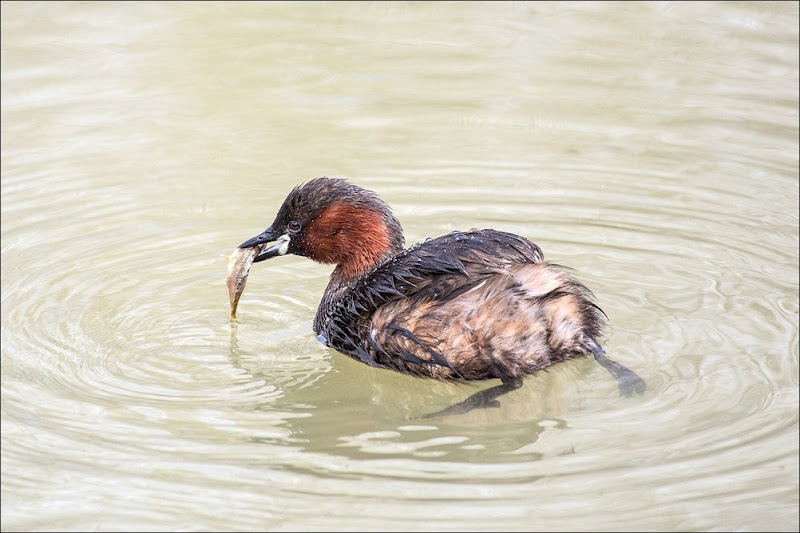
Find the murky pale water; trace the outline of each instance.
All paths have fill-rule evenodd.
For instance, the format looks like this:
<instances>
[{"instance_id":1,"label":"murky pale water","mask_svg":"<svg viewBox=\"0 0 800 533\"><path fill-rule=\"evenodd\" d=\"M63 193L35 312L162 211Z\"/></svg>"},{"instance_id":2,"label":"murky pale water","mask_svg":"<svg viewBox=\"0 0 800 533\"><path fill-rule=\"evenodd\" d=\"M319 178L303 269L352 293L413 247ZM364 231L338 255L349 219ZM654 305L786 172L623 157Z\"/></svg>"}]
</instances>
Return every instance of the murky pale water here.
<instances>
[{"instance_id":1,"label":"murky pale water","mask_svg":"<svg viewBox=\"0 0 800 533\"><path fill-rule=\"evenodd\" d=\"M798 3L2 3L2 530L739 530L798 530ZM605 343L609 356L641 373L649 387L645 395L621 399L610 376L592 360L570 361L528 379L495 409L424 421L418 419L488 386L431 382L368 367L319 345L310 324L331 268L291 256L255 265L240 305L238 332L230 332L223 254L267 227L284 196L297 183L320 175L341 176L376 191L395 208L409 244L456 229L490 227L520 233L540 244L549 260L573 267L596 294L611 323Z\"/></svg>"}]
</instances>

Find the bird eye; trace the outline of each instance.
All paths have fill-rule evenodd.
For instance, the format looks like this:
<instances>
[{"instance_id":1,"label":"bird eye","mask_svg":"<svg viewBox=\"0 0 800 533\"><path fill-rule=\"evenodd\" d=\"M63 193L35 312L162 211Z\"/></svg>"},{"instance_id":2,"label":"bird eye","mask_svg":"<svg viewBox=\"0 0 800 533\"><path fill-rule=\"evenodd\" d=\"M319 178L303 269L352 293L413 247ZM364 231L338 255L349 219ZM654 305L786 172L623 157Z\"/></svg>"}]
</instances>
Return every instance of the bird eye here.
<instances>
[{"instance_id":1,"label":"bird eye","mask_svg":"<svg viewBox=\"0 0 800 533\"><path fill-rule=\"evenodd\" d=\"M288 222L287 228L290 233L296 233L300 231L301 227L301 223L295 220Z\"/></svg>"}]
</instances>

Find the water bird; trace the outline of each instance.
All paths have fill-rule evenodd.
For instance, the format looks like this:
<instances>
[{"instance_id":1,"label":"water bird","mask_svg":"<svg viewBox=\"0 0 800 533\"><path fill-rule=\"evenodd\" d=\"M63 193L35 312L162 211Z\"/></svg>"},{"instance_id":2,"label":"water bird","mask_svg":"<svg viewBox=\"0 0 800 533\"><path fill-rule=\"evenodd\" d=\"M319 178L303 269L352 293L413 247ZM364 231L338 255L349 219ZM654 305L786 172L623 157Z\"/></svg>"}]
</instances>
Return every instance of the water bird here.
<instances>
[{"instance_id":1,"label":"water bird","mask_svg":"<svg viewBox=\"0 0 800 533\"><path fill-rule=\"evenodd\" d=\"M341 178L320 177L300 184L288 193L269 228L238 246L240 250L257 247L252 263L290 254L335 266L312 323L319 342L372 367L390 369L418 377L465 381L499 379L501 384L478 392L461 402L425 416L432 417L466 412L472 409L498 405L497 397L522 386L524 377L562 361L590 355L613 375L622 394L643 393L647 385L635 372L607 357L599 342L606 319L590 290L565 267L545 261L541 248L521 235L492 229L457 231L404 248L403 228L388 206L377 194Z\"/></svg>"}]
</instances>

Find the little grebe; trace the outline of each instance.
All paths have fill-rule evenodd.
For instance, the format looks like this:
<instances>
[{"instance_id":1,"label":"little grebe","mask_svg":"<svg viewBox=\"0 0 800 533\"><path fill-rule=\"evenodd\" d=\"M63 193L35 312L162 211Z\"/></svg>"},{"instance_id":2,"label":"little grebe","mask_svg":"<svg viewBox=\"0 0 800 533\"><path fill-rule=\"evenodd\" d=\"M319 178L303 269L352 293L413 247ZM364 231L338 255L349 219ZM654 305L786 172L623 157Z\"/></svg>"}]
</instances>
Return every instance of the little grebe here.
<instances>
[{"instance_id":1,"label":"little grebe","mask_svg":"<svg viewBox=\"0 0 800 533\"><path fill-rule=\"evenodd\" d=\"M634 372L606 357L598 342L605 315L595 303L591 292L562 267L545 262L540 247L521 236L491 229L455 232L403 249L403 230L389 207L376 194L342 179L322 177L297 186L288 194L269 228L240 245L240 249L277 241L255 257L254 263L289 253L336 265L312 325L322 343L372 366L424 377L461 380L501 379L502 384L480 392L462 402L430 416L463 412L475 407L496 406L495 397L521 386L523 377L561 361L590 354L616 378L622 394L645 391L645 384Z\"/></svg>"}]
</instances>

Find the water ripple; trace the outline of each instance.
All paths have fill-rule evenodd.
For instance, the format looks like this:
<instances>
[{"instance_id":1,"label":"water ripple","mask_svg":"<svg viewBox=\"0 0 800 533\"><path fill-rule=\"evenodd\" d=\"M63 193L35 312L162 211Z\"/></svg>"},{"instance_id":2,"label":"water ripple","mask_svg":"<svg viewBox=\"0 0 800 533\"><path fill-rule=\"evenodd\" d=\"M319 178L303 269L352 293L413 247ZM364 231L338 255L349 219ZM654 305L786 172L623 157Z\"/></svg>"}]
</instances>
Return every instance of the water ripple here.
<instances>
[{"instance_id":1,"label":"water ripple","mask_svg":"<svg viewBox=\"0 0 800 533\"><path fill-rule=\"evenodd\" d=\"M513 4L490 15L478 5L347 4L332 18L321 5L200 3L175 9L167 5L9 3L3 5L2 364L3 527L11 529L384 530L560 529L642 530L796 529L798 452L797 112L796 81L796 5L700 4ZM523 387L501 398L500 407L420 422L420 415L446 407L489 385L432 382L370 368L318 344L310 324L331 269L291 256L254 267L240 305L239 327L229 324L223 253L266 226L289 188L319 174L341 175L376 191L396 209L409 244L456 229L491 227L524 234L542 246L548 260L567 265L593 290L610 320L604 346L611 357L638 371L649 385L644 396L620 398L613 378L591 360L571 361L527 378Z\"/></svg>"}]
</instances>

